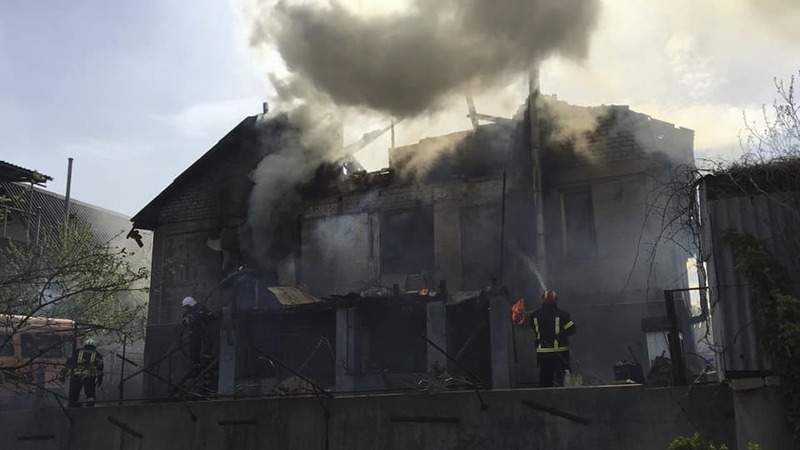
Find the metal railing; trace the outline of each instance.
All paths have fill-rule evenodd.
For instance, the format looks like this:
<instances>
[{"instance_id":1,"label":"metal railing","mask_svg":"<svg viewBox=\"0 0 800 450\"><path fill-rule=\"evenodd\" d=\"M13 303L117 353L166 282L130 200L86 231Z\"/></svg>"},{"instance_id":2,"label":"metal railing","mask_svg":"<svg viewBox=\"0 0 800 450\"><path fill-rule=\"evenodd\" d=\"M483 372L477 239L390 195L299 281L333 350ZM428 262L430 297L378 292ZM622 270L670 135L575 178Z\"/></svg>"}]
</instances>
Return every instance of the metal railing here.
<instances>
[{"instance_id":1,"label":"metal railing","mask_svg":"<svg viewBox=\"0 0 800 450\"><path fill-rule=\"evenodd\" d=\"M667 322L667 337L669 349L672 377L672 384L681 386L689 384L687 374L686 351L684 347L686 340L686 333L691 334L690 326L703 322L707 322L709 317L709 310L707 297L708 287L696 287L682 289L664 290L665 305ZM699 296L700 315L691 315L690 300L686 302L684 314L680 314L676 307L676 294L698 292ZM697 344L692 341L692 347L688 353L696 354L693 347Z\"/></svg>"}]
</instances>

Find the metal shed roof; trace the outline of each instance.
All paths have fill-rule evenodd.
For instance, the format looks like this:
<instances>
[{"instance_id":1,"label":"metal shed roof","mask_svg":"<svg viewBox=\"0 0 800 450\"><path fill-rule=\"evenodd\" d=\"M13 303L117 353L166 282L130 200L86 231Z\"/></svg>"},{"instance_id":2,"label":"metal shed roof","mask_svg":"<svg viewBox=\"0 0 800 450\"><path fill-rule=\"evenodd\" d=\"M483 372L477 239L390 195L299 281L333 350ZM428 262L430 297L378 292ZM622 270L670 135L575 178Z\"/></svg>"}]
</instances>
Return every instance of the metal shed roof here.
<instances>
[{"instance_id":1,"label":"metal shed roof","mask_svg":"<svg viewBox=\"0 0 800 450\"><path fill-rule=\"evenodd\" d=\"M0 161L0 181L23 182L33 182L37 184L46 182L47 181L52 181L52 177L40 173L34 170L24 168L4 161Z\"/></svg>"}]
</instances>

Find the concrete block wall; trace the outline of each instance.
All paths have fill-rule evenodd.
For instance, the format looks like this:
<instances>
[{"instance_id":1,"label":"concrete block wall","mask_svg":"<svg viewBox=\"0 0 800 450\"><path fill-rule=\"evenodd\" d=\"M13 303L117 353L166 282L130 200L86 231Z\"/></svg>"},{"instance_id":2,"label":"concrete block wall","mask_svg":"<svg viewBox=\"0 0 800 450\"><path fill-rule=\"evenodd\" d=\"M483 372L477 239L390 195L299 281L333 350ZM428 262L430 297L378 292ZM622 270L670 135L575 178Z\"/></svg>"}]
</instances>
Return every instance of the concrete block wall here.
<instances>
[{"instance_id":1,"label":"concrete block wall","mask_svg":"<svg viewBox=\"0 0 800 450\"><path fill-rule=\"evenodd\" d=\"M411 209L429 205L433 207L434 223L434 244L435 266L432 281L434 286L441 280L446 280L448 291L463 290L465 281L462 276L462 265L467 258L491 260L491 266L498 266L500 224L499 209L502 187L501 180L484 180L473 182L453 182L386 189L377 193L357 194L322 200L310 205L303 217L303 281L319 294L344 293L367 287L374 281L389 282L380 269L380 214L384 211ZM499 268L478 264L480 281L468 280L482 287L489 286L491 275L496 275ZM491 223L482 225L473 223L475 217L491 219ZM491 212L481 215L474 212L482 210ZM461 236L462 229L468 236ZM471 241L465 246L466 238Z\"/></svg>"},{"instance_id":2,"label":"concrete block wall","mask_svg":"<svg viewBox=\"0 0 800 450\"><path fill-rule=\"evenodd\" d=\"M737 412L736 419L737 440L738 448L745 448L750 443L756 443L767 449L782 449L797 448L792 446L791 435L785 413L782 406L782 396L779 388L780 380L777 376L776 377L748 378L731 380L735 408Z\"/></svg>"},{"instance_id":3,"label":"concrete block wall","mask_svg":"<svg viewBox=\"0 0 800 450\"><path fill-rule=\"evenodd\" d=\"M665 449L678 436L699 432L706 438L735 449L734 407L730 390L709 385L683 388L650 389L638 387L535 389L481 392L459 392L327 398L306 397L102 407L68 410L73 423L58 409L32 411L24 414L0 414L0 447L24 450L75 450L116 448L127 449L261 449L265 448L338 450L363 449L504 449L513 448L575 450L615 450Z\"/></svg>"},{"instance_id":4,"label":"concrete block wall","mask_svg":"<svg viewBox=\"0 0 800 450\"><path fill-rule=\"evenodd\" d=\"M689 256L677 245L662 238L664 219L667 195L657 195L663 187L663 176L669 172L667 162L655 157L644 157L607 167L586 166L563 171L552 178L552 187L545 199L548 266L546 284L559 292L559 304L572 314L578 328L578 334L571 340L573 365L576 372L606 381L613 379L612 365L620 359L632 359L628 346L644 366L645 374L649 367L644 334L641 329L641 318L664 315L663 289L687 288L686 260ZM583 186L590 187L594 217L596 253L582 258L565 258L562 251L563 227L561 192Z\"/></svg>"}]
</instances>

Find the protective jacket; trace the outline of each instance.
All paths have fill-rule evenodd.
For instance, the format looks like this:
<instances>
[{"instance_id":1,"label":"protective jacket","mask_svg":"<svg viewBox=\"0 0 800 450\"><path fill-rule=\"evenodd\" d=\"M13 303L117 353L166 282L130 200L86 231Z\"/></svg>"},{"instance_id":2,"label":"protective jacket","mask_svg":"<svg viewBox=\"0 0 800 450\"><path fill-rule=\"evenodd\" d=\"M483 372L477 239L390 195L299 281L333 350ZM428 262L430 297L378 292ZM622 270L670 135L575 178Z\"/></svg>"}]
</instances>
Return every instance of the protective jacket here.
<instances>
[{"instance_id":1,"label":"protective jacket","mask_svg":"<svg viewBox=\"0 0 800 450\"><path fill-rule=\"evenodd\" d=\"M210 331L210 324L212 317L208 309L198 303L191 306L185 306L182 321L188 340L188 356L191 362L196 365L202 363L204 357L209 357L212 353L212 339Z\"/></svg>"},{"instance_id":2,"label":"protective jacket","mask_svg":"<svg viewBox=\"0 0 800 450\"><path fill-rule=\"evenodd\" d=\"M71 371L71 375L75 377L82 378L96 377L99 382L102 382L104 367L103 358L93 345L88 345L78 351L72 359L66 364Z\"/></svg>"},{"instance_id":3,"label":"protective jacket","mask_svg":"<svg viewBox=\"0 0 800 450\"><path fill-rule=\"evenodd\" d=\"M193 306L184 308L182 320L183 325L190 335L201 335L205 330L210 321L211 317L208 309L198 303Z\"/></svg>"},{"instance_id":4,"label":"protective jacket","mask_svg":"<svg viewBox=\"0 0 800 450\"><path fill-rule=\"evenodd\" d=\"M103 373L104 369L102 356L96 349L95 345L87 344L76 352L67 362L67 368L70 373L69 398L68 402L70 407L74 407L79 406L79 401L81 390L85 393L86 406L92 407L95 403L95 386L101 386L103 379Z\"/></svg>"},{"instance_id":5,"label":"protective jacket","mask_svg":"<svg viewBox=\"0 0 800 450\"><path fill-rule=\"evenodd\" d=\"M537 354L564 352L568 351L568 337L572 335L576 332L576 327L569 314L565 311L559 309L554 305L543 305L542 307L531 314L531 327L535 330L536 336L536 350Z\"/></svg>"}]
</instances>

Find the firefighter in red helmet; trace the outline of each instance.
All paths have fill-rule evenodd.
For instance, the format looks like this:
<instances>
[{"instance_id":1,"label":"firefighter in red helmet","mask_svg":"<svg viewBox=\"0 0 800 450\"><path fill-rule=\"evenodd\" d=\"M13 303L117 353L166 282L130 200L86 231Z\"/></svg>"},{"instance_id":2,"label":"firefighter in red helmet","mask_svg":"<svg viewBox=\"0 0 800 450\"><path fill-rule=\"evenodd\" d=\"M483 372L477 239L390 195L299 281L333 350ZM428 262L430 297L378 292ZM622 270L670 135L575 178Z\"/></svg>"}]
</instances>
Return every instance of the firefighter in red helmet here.
<instances>
[{"instance_id":1,"label":"firefighter in red helmet","mask_svg":"<svg viewBox=\"0 0 800 450\"><path fill-rule=\"evenodd\" d=\"M576 327L568 312L562 310L557 307L557 292L548 289L541 294L542 306L531 314L530 324L536 333L535 341L537 357L540 372L539 385L543 387L562 386L565 372L570 369L569 363L570 361L568 345L568 337L576 333Z\"/></svg>"}]
</instances>

